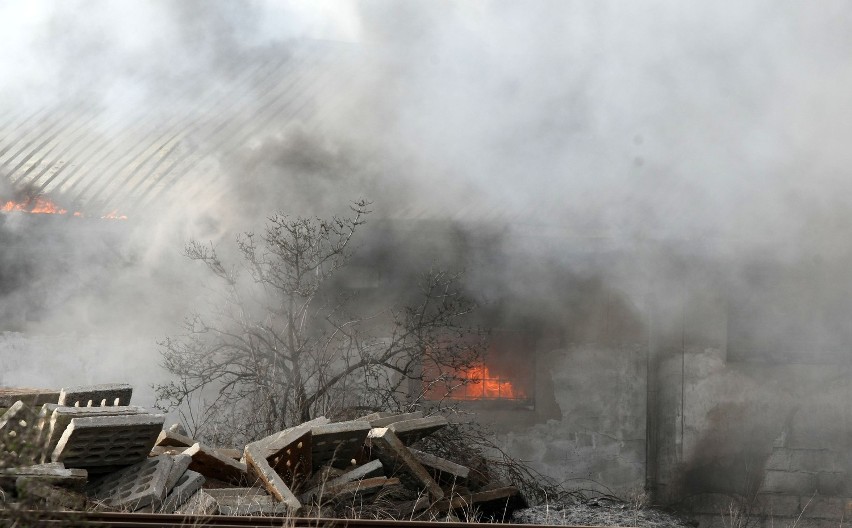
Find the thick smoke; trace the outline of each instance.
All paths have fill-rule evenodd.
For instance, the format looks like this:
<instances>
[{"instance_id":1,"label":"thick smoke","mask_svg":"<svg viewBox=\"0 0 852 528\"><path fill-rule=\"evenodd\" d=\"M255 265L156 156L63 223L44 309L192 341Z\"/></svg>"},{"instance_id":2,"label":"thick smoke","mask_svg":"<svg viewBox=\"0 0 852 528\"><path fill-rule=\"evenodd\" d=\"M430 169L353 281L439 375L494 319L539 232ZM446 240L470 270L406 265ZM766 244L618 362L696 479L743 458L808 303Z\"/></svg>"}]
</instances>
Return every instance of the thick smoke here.
<instances>
[{"instance_id":1,"label":"thick smoke","mask_svg":"<svg viewBox=\"0 0 852 528\"><path fill-rule=\"evenodd\" d=\"M655 292L663 329L676 334L691 296L713 289L731 306L730 340L749 350L808 362L832 357L852 340L848 323L852 255L846 242L852 219L849 139L852 135L849 59L852 31L848 3L754 2L501 2L215 2L211 1L124 3L100 1L13 2L0 5L0 110L12 117L58 106L101 109L89 127L108 135L118 125L165 122L178 111L205 118L204 94L231 93L232 102L216 109L222 122L247 117L258 126L234 144L199 133L186 142L211 149L199 163L208 178L188 183L204 189L202 200L177 188L158 206L138 213L123 226L90 230L44 228L53 238L33 238L31 228L10 215L0 227L6 249L0 257L1 329L61 335L74 331L103 337L91 349L143 350L137 363L156 363L155 338L170 333L202 289L179 253L190 236L226 245L237 231L255 228L273 211L326 216L362 196L374 201L375 217L398 221L444 222L429 250L436 258L470 269L469 287L499 320L556 321L571 327L569 339L585 340L586 296L619 296L619 308L642 322L648 294ZM306 85L311 113L268 116L261 75L274 70L275 58L305 51L320 64L321 81ZM410 263L394 251L395 237L418 239L417 227L364 243L368 254ZM41 381L8 373L1 383L66 384L59 376ZM119 381L98 370L89 381ZM2 354L20 351L8 336ZM249 81L237 83L252 65L258 68Z\"/></svg>"}]
</instances>

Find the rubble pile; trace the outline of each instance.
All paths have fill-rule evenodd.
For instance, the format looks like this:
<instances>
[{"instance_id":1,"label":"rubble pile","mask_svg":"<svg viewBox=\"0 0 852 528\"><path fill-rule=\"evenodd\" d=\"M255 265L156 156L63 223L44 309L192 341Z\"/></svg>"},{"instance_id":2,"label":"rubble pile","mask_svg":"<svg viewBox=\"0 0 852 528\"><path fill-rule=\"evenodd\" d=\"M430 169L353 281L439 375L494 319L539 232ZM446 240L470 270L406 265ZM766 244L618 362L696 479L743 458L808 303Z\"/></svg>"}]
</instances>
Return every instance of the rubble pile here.
<instances>
[{"instance_id":1,"label":"rubble pile","mask_svg":"<svg viewBox=\"0 0 852 528\"><path fill-rule=\"evenodd\" d=\"M190 438L178 424L164 430L165 416L130 404L132 389L128 384L66 388L56 392L27 389L0 389L0 502L33 501L51 509L230 515L367 516L400 519L445 519L492 511L505 515L522 502L517 489L497 482L463 465L409 446L449 424L442 416L424 416L419 412L402 414L374 413L351 421L333 422L323 416L250 443L241 450L210 447Z\"/></svg>"}]
</instances>

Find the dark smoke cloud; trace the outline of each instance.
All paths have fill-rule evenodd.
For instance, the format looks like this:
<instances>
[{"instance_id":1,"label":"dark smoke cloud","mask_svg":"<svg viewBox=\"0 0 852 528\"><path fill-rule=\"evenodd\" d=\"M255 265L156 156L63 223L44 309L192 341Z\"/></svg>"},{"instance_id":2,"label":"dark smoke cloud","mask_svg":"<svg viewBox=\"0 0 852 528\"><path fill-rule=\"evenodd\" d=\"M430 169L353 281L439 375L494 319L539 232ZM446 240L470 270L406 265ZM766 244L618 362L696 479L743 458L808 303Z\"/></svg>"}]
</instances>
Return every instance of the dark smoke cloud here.
<instances>
[{"instance_id":1,"label":"dark smoke cloud","mask_svg":"<svg viewBox=\"0 0 852 528\"><path fill-rule=\"evenodd\" d=\"M723 288L766 295L766 287L754 283L768 265L784 280L793 280L788 300L809 284L807 277L826 269L826 284L847 283L851 180L846 176L852 107L848 97L849 6L827 1L818 10L799 2L716 2L705 4L597 2L394 2L312 3L164 1L133 4L79 1L46 3L13 2L0 7L0 107L13 113L57 104L105 107L101 126L197 109L194 95L229 86L248 63L291 52L298 42L335 43L330 84L316 89L311 102L321 119L273 120L242 144L220 149L204 163L224 192L217 201L173 197L170 208L140 220L114 243L106 245L70 231L65 240L80 257L58 270L32 267L4 291L18 291L16 303L27 303L27 286L44 275L49 283L64 284L67 277L99 277L99 288L74 288L62 298L75 308L40 311L37 327L65 329L82 316L94 327L132 339L167 333L177 314L187 309L199 284L178 254L190 236L225 244L239 230L253 228L274 210L326 216L360 195L375 201L376 216L407 219L453 219L470 233L484 228L500 234L494 259L474 273L471 284L487 298L501 290L542 299L542 311L568 310L548 292L570 290L563 277L576 275L578 285L606 283L638 311L651 277L679 286L709 275ZM607 266L571 257L589 239L645 257ZM827 328L838 328L844 302L826 285L809 301L834 317ZM260 88L249 84L242 95L259 123L265 111L249 104L260 97ZM756 319L766 334L777 320L764 315ZM530 267L524 254L540 257L548 264ZM103 268L106 253L121 256ZM457 248L447 240L436 253ZM670 313L689 292L681 292Z\"/></svg>"}]
</instances>

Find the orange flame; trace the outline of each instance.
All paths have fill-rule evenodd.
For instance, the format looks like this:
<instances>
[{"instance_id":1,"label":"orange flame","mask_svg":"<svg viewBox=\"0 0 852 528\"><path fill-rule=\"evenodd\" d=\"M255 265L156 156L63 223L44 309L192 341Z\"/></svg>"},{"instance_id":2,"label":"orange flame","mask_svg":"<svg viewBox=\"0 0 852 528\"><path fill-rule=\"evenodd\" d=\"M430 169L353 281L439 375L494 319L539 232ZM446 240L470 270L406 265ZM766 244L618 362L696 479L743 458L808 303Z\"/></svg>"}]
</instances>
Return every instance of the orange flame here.
<instances>
[{"instance_id":1,"label":"orange flame","mask_svg":"<svg viewBox=\"0 0 852 528\"><path fill-rule=\"evenodd\" d=\"M109 213L101 217L101 219L120 220L127 220L128 216L119 214L118 210L114 210Z\"/></svg>"},{"instance_id":2,"label":"orange flame","mask_svg":"<svg viewBox=\"0 0 852 528\"><path fill-rule=\"evenodd\" d=\"M464 386L464 399L511 399L524 398L525 394L520 390L516 389L510 381L491 374L488 367L483 364L470 368L464 372L464 376L467 383Z\"/></svg>"},{"instance_id":3,"label":"orange flame","mask_svg":"<svg viewBox=\"0 0 852 528\"><path fill-rule=\"evenodd\" d=\"M19 202L13 201L8 201L0 207L0 212L22 212L34 214L54 214L63 215L68 214L68 210L60 207L54 202L42 196L36 196ZM114 210L101 217L101 219L114 220L128 220L127 216L119 213L118 210ZM84 217L85 215L79 211L74 211L71 216L78 217Z\"/></svg>"},{"instance_id":4,"label":"orange flame","mask_svg":"<svg viewBox=\"0 0 852 528\"><path fill-rule=\"evenodd\" d=\"M24 200L23 202L7 201L0 210L3 212L14 212L12 211L26 212L34 214L65 214L69 211L60 207L49 199L39 196Z\"/></svg>"}]
</instances>

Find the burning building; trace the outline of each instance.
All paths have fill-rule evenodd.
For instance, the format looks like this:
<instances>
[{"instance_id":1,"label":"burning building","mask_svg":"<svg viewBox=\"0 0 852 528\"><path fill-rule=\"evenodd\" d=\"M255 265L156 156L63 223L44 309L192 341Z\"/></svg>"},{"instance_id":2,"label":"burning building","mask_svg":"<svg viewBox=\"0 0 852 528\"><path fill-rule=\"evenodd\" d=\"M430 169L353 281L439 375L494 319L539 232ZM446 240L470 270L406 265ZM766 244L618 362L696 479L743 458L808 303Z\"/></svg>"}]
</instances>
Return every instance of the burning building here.
<instances>
[{"instance_id":1,"label":"burning building","mask_svg":"<svg viewBox=\"0 0 852 528\"><path fill-rule=\"evenodd\" d=\"M644 489L659 503L687 505L710 521L735 498L753 512L834 522L847 514L849 491L847 375L849 345L848 214L846 68L844 18L782 8L702 7L669 19L631 7L602 4L555 17L549 12L460 9L439 16L422 7L362 13L367 35L359 45L261 37L264 16L233 25L207 12L179 13L171 49L123 43L103 51L69 31L52 47L58 79L37 86L68 86L67 94L29 92L30 85L2 85L0 136L0 353L5 385L60 386L111 381L157 381L155 340L170 333L204 287L176 254L189 237L218 243L259 224L274 210L314 216L363 195L377 204L345 287L369 295L404 292L410 274L431 262L467 271L465 289L479 304L478 323L491 329L494 339L484 362L458 373L467 383L429 389L428 398L450 398L491 426L505 450L565 485L629 494ZM87 379L38 381L51 369L28 365L28 354L63 371L82 371Z\"/></svg>"}]
</instances>

